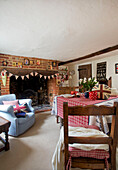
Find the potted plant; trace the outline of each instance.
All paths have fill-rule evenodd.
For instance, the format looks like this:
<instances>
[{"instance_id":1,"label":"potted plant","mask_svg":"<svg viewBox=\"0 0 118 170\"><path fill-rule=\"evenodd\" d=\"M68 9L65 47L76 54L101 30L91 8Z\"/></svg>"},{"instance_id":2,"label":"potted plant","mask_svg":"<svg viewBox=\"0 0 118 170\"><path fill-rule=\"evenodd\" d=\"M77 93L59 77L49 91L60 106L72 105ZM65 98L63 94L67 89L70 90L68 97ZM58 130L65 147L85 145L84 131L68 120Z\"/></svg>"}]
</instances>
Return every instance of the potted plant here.
<instances>
[{"instance_id":1,"label":"potted plant","mask_svg":"<svg viewBox=\"0 0 118 170\"><path fill-rule=\"evenodd\" d=\"M95 78L95 77L91 78L88 78L88 81L86 78L82 79L79 80L79 85L81 85L83 90L84 90L85 94L85 97L88 98L89 96L89 92L93 90L92 89L97 83L97 82Z\"/></svg>"}]
</instances>

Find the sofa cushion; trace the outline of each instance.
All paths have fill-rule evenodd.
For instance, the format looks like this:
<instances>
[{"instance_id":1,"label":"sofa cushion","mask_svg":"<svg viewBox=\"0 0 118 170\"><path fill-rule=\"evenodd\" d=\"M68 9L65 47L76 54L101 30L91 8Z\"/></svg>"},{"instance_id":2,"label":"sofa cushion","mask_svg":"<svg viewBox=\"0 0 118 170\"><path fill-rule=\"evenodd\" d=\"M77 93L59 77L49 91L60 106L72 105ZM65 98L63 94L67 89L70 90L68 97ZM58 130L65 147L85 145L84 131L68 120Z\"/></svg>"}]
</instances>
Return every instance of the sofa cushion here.
<instances>
[{"instance_id":1,"label":"sofa cushion","mask_svg":"<svg viewBox=\"0 0 118 170\"><path fill-rule=\"evenodd\" d=\"M26 113L26 116L23 118L18 118L18 124L23 124L27 123L31 121L31 119L35 117L35 114L32 112Z\"/></svg>"},{"instance_id":2,"label":"sofa cushion","mask_svg":"<svg viewBox=\"0 0 118 170\"><path fill-rule=\"evenodd\" d=\"M0 104L3 104L3 101L9 101L16 100L16 95L14 94L7 94L9 95L4 95L0 96Z\"/></svg>"},{"instance_id":3,"label":"sofa cushion","mask_svg":"<svg viewBox=\"0 0 118 170\"><path fill-rule=\"evenodd\" d=\"M2 101L4 105L18 105L18 100L13 100L11 101Z\"/></svg>"},{"instance_id":4,"label":"sofa cushion","mask_svg":"<svg viewBox=\"0 0 118 170\"><path fill-rule=\"evenodd\" d=\"M13 106L14 108L14 113L27 112L27 103L22 103L24 104L18 104Z\"/></svg>"},{"instance_id":5,"label":"sofa cushion","mask_svg":"<svg viewBox=\"0 0 118 170\"><path fill-rule=\"evenodd\" d=\"M24 117L22 118L26 117L26 113L24 112L19 112L21 113L17 113L14 115L18 118Z\"/></svg>"}]
</instances>

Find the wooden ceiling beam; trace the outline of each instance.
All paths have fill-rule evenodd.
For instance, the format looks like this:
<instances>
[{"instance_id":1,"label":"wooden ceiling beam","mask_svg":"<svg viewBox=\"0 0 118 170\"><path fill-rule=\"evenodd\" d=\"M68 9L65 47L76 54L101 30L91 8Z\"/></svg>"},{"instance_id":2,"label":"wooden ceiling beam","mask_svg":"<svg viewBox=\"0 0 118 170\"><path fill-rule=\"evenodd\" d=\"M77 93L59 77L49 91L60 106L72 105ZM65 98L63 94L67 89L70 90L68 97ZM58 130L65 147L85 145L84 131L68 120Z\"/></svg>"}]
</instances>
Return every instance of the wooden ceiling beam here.
<instances>
[{"instance_id":1,"label":"wooden ceiling beam","mask_svg":"<svg viewBox=\"0 0 118 170\"><path fill-rule=\"evenodd\" d=\"M118 49L118 45L114 45L116 46L109 47L96 52L89 54L85 56L74 59L63 62L61 62L58 64L59 66L62 65L67 64L78 61L90 58L94 57L98 55L104 54Z\"/></svg>"}]
</instances>

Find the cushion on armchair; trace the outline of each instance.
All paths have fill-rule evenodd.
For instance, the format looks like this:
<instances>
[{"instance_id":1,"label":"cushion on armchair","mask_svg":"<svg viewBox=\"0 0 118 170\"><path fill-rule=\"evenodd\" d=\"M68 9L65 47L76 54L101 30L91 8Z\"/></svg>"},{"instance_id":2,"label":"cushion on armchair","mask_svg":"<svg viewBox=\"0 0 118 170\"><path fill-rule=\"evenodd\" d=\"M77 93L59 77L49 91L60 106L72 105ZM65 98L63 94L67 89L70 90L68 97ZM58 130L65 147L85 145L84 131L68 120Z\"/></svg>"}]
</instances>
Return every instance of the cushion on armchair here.
<instances>
[{"instance_id":1,"label":"cushion on armchair","mask_svg":"<svg viewBox=\"0 0 118 170\"><path fill-rule=\"evenodd\" d=\"M26 117L26 113L24 112L19 112L21 113L17 113L15 114L17 118L22 118Z\"/></svg>"},{"instance_id":2,"label":"cushion on armchair","mask_svg":"<svg viewBox=\"0 0 118 170\"><path fill-rule=\"evenodd\" d=\"M14 108L14 113L16 113L27 112L27 103L22 103L24 104L18 104L13 106Z\"/></svg>"},{"instance_id":3,"label":"cushion on armchair","mask_svg":"<svg viewBox=\"0 0 118 170\"><path fill-rule=\"evenodd\" d=\"M31 104L32 102L32 100L30 99L20 99L16 101L16 95L14 94L7 94L9 95L4 95L0 96L0 116L4 117L5 118L11 122L11 123L8 134L14 136L19 136L19 135L24 133L27 130L34 124L35 120L35 116L34 109ZM15 114L17 113L14 113L14 106L16 107L15 112L18 109L19 112L19 110L22 112ZM3 101L8 101L7 102L7 106L5 103L3 105ZM27 114L26 112L25 114L26 110L28 110ZM25 111L21 111L21 110L25 110ZM13 103L12 105L12 101L13 101ZM18 102L16 103L14 103L14 102Z\"/></svg>"},{"instance_id":4,"label":"cushion on armchair","mask_svg":"<svg viewBox=\"0 0 118 170\"><path fill-rule=\"evenodd\" d=\"M12 101L2 101L4 105L18 105L18 100L14 100Z\"/></svg>"}]
</instances>

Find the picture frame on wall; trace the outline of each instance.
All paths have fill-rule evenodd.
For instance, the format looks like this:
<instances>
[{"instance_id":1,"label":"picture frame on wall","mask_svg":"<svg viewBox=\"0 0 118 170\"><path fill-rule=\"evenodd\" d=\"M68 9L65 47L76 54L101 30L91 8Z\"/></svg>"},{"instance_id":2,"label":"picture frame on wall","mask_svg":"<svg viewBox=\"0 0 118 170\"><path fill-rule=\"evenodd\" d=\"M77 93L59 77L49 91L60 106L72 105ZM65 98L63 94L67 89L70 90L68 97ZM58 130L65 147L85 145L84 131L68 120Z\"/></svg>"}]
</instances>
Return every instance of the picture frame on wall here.
<instances>
[{"instance_id":1,"label":"picture frame on wall","mask_svg":"<svg viewBox=\"0 0 118 170\"><path fill-rule=\"evenodd\" d=\"M34 63L34 61L32 60L30 60L30 65L33 65Z\"/></svg>"},{"instance_id":2,"label":"picture frame on wall","mask_svg":"<svg viewBox=\"0 0 118 170\"><path fill-rule=\"evenodd\" d=\"M24 65L29 65L30 61L29 63L29 59L24 59Z\"/></svg>"},{"instance_id":3,"label":"picture frame on wall","mask_svg":"<svg viewBox=\"0 0 118 170\"><path fill-rule=\"evenodd\" d=\"M39 65L40 65L40 60L37 60L36 64Z\"/></svg>"},{"instance_id":4,"label":"picture frame on wall","mask_svg":"<svg viewBox=\"0 0 118 170\"><path fill-rule=\"evenodd\" d=\"M12 62L12 66L15 67L17 66L17 63L16 62Z\"/></svg>"},{"instance_id":5,"label":"picture frame on wall","mask_svg":"<svg viewBox=\"0 0 118 170\"><path fill-rule=\"evenodd\" d=\"M2 66L7 66L8 62L6 61L2 61Z\"/></svg>"},{"instance_id":6,"label":"picture frame on wall","mask_svg":"<svg viewBox=\"0 0 118 170\"><path fill-rule=\"evenodd\" d=\"M115 66L115 73L118 74L118 63L116 63Z\"/></svg>"},{"instance_id":7,"label":"picture frame on wall","mask_svg":"<svg viewBox=\"0 0 118 170\"><path fill-rule=\"evenodd\" d=\"M18 62L18 67L21 68L22 68L22 62Z\"/></svg>"},{"instance_id":8,"label":"picture frame on wall","mask_svg":"<svg viewBox=\"0 0 118 170\"><path fill-rule=\"evenodd\" d=\"M52 62L52 67L56 67L57 66L57 62Z\"/></svg>"}]
</instances>

